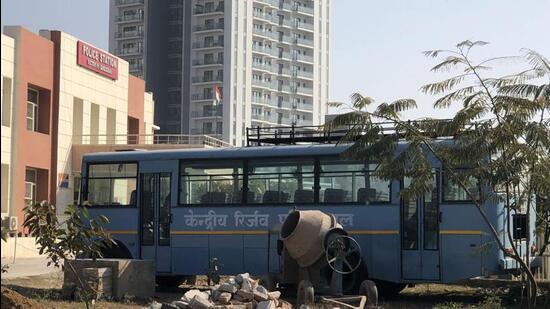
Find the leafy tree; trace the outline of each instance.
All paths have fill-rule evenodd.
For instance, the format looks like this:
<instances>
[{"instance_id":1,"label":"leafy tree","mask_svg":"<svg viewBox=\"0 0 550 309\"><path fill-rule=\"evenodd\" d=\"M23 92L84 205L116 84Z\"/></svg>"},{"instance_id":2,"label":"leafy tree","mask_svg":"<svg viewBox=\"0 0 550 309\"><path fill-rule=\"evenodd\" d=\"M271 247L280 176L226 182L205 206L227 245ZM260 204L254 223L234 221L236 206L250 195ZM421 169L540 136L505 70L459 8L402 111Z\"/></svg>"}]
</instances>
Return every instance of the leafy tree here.
<instances>
[{"instance_id":1,"label":"leafy tree","mask_svg":"<svg viewBox=\"0 0 550 309\"><path fill-rule=\"evenodd\" d=\"M531 68L516 74L500 77L483 77L492 62L511 58L497 57L474 63L469 54L473 47L487 45L482 41L465 41L456 45L456 50L437 50L424 52L426 56L436 58L445 57L431 69L435 72L457 70L459 74L445 80L423 86L421 92L439 96L433 107L445 109L458 104L459 109L450 120L432 119L427 118L420 121L405 121L400 112L418 107L413 99L402 99L389 103L382 103L372 110L373 99L356 93L351 96L354 110L339 116L326 126L327 130L348 125L352 126L342 141L354 143L344 154L355 159L374 161L380 163L374 175L387 180L410 178L411 184L400 192L403 199L413 198L432 189L432 167L427 157L434 157L441 162L443 171L449 179L463 189L476 207L481 217L491 233L498 248L507 256L515 260L527 278L529 306L535 306L537 287L529 266L529 258L523 260L514 244L509 219L506 229L512 251L508 250L486 214L484 205L486 201L498 201L504 204L508 219L513 210L526 210L528 219L533 207L535 196L549 197L550 177L548 172L550 141L550 120L545 116L550 110L550 82L539 85L527 83L533 79L550 81L550 64L545 57L531 50L524 50L524 57ZM479 198L472 188L471 179L479 179L494 189ZM452 142L437 137L453 137ZM530 244L531 234L526 241Z\"/></svg>"},{"instance_id":2,"label":"leafy tree","mask_svg":"<svg viewBox=\"0 0 550 309\"><path fill-rule=\"evenodd\" d=\"M64 221L60 222L56 213L55 206L43 200L43 202L30 205L24 208L26 217L23 226L29 230L30 234L36 237L36 242L39 247L39 253L47 256L49 260L47 264L63 269L67 267L77 280L80 289L87 308L90 306L90 299L87 293L88 287L74 267L69 261L80 254L87 256L101 256L102 249L115 244L109 234L102 228L109 221L105 216L99 216L96 218L90 218L87 208L70 205L65 208L64 215L68 218Z\"/></svg>"}]
</instances>

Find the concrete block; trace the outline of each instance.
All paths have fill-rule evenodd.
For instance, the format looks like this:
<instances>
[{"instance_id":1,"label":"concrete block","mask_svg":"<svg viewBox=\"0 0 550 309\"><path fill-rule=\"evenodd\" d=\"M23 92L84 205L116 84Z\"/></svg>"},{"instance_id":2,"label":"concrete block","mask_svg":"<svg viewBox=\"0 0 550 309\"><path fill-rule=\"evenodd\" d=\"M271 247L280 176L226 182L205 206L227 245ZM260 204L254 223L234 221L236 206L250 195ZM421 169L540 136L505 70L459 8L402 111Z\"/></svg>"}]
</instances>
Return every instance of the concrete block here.
<instances>
[{"instance_id":1,"label":"concrete block","mask_svg":"<svg viewBox=\"0 0 550 309\"><path fill-rule=\"evenodd\" d=\"M205 299L199 296L195 296L191 301L190 304L190 308L193 309L209 309L211 306L212 308L212 303L207 299Z\"/></svg>"},{"instance_id":2,"label":"concrete block","mask_svg":"<svg viewBox=\"0 0 550 309\"><path fill-rule=\"evenodd\" d=\"M110 268L112 273L112 294L115 299L123 299L125 295L131 295L138 299L144 299L153 298L155 291L155 274L156 272L153 260L116 259L96 259L95 261L91 259L78 259L76 260L66 261L74 267L78 274L83 278L83 269L88 268ZM78 284L69 266L66 265L64 273L64 285Z\"/></svg>"},{"instance_id":3,"label":"concrete block","mask_svg":"<svg viewBox=\"0 0 550 309\"><path fill-rule=\"evenodd\" d=\"M263 302L259 302L256 308L257 309L275 309L276 307L274 302L272 301L261 301Z\"/></svg>"},{"instance_id":4,"label":"concrete block","mask_svg":"<svg viewBox=\"0 0 550 309\"><path fill-rule=\"evenodd\" d=\"M272 292L268 292L268 296L270 300L278 300L280 298L281 294L281 292L279 291L274 291Z\"/></svg>"}]
</instances>

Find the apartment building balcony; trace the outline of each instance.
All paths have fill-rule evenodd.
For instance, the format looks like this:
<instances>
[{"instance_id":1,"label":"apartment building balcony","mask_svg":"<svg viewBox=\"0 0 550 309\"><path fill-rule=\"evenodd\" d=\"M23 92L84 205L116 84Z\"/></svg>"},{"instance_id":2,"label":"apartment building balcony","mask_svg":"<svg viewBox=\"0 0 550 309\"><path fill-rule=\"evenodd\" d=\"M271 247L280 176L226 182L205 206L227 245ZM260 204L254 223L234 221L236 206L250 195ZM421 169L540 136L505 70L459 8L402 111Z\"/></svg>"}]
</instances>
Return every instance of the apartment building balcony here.
<instances>
[{"instance_id":1,"label":"apartment building balcony","mask_svg":"<svg viewBox=\"0 0 550 309\"><path fill-rule=\"evenodd\" d=\"M218 48L223 48L224 46L224 42L222 41L211 41L207 42L193 42L192 47L194 49L199 49Z\"/></svg>"},{"instance_id":2,"label":"apartment building balcony","mask_svg":"<svg viewBox=\"0 0 550 309\"><path fill-rule=\"evenodd\" d=\"M139 22L141 22L144 20L144 17L142 13L135 13L137 14L127 15L118 15L115 20L119 23Z\"/></svg>"},{"instance_id":3,"label":"apartment building balcony","mask_svg":"<svg viewBox=\"0 0 550 309\"><path fill-rule=\"evenodd\" d=\"M278 85L277 87L277 91L282 92L289 93L293 93L292 90L292 88L288 85Z\"/></svg>"},{"instance_id":4,"label":"apartment building balcony","mask_svg":"<svg viewBox=\"0 0 550 309\"><path fill-rule=\"evenodd\" d=\"M279 5L279 0L257 0L256 3L261 4L268 6L270 6L274 8L277 8Z\"/></svg>"},{"instance_id":5,"label":"apartment building balcony","mask_svg":"<svg viewBox=\"0 0 550 309\"><path fill-rule=\"evenodd\" d=\"M140 64L129 64L129 71L132 72L139 72L143 70L143 64L139 63Z\"/></svg>"},{"instance_id":6,"label":"apartment building balcony","mask_svg":"<svg viewBox=\"0 0 550 309\"><path fill-rule=\"evenodd\" d=\"M216 66L223 65L224 63L224 59L222 58L220 59L195 59L192 61L192 65L196 67L205 66Z\"/></svg>"},{"instance_id":7,"label":"apartment building balcony","mask_svg":"<svg viewBox=\"0 0 550 309\"><path fill-rule=\"evenodd\" d=\"M277 74L281 76L285 76L289 77L293 76L293 74L291 70L290 69L282 68L284 69L279 69L276 71L276 75Z\"/></svg>"},{"instance_id":8,"label":"apartment building balcony","mask_svg":"<svg viewBox=\"0 0 550 309\"><path fill-rule=\"evenodd\" d=\"M313 79L313 74L314 73L301 70L293 70L291 74L292 74L293 78L294 77L311 80Z\"/></svg>"},{"instance_id":9,"label":"apartment building balcony","mask_svg":"<svg viewBox=\"0 0 550 309\"><path fill-rule=\"evenodd\" d=\"M219 5L215 7L195 7L193 10L193 15L213 15L221 13L224 13L224 7L223 5Z\"/></svg>"},{"instance_id":10,"label":"apartment building balcony","mask_svg":"<svg viewBox=\"0 0 550 309\"><path fill-rule=\"evenodd\" d=\"M254 18L269 23L273 24L277 24L277 20L273 15L264 13L261 13L257 11L254 11L253 14Z\"/></svg>"},{"instance_id":11,"label":"apartment building balcony","mask_svg":"<svg viewBox=\"0 0 550 309\"><path fill-rule=\"evenodd\" d=\"M252 65L253 70L259 70L265 72L272 73L274 69L275 68L271 65L259 63L253 62Z\"/></svg>"},{"instance_id":12,"label":"apartment building balcony","mask_svg":"<svg viewBox=\"0 0 550 309\"><path fill-rule=\"evenodd\" d=\"M124 48L116 50L115 53L116 54L120 56L128 56L139 55L143 53L143 48L141 47L136 47L134 48Z\"/></svg>"},{"instance_id":13,"label":"apartment building balcony","mask_svg":"<svg viewBox=\"0 0 550 309\"><path fill-rule=\"evenodd\" d=\"M142 5L144 4L144 0L116 0L114 4L118 7L124 7L136 5Z\"/></svg>"},{"instance_id":14,"label":"apartment building balcony","mask_svg":"<svg viewBox=\"0 0 550 309\"><path fill-rule=\"evenodd\" d=\"M262 37L266 39L276 39L272 31L268 31L261 29L253 28L253 35L261 36Z\"/></svg>"},{"instance_id":15,"label":"apartment building balcony","mask_svg":"<svg viewBox=\"0 0 550 309\"><path fill-rule=\"evenodd\" d=\"M126 39L136 39L143 38L144 34L144 32L140 30L138 30L134 31L116 32L115 33L115 39L121 40Z\"/></svg>"},{"instance_id":16,"label":"apartment building balcony","mask_svg":"<svg viewBox=\"0 0 550 309\"><path fill-rule=\"evenodd\" d=\"M277 117L273 115L261 114L252 114L251 116L252 120L251 118L252 121L257 121L273 123L277 123Z\"/></svg>"},{"instance_id":17,"label":"apartment building balcony","mask_svg":"<svg viewBox=\"0 0 550 309\"><path fill-rule=\"evenodd\" d=\"M298 29L307 31L312 32L314 31L314 25L312 24L301 22L296 21L295 23L295 27Z\"/></svg>"},{"instance_id":18,"label":"apartment building balcony","mask_svg":"<svg viewBox=\"0 0 550 309\"><path fill-rule=\"evenodd\" d=\"M300 45L306 47L313 48L314 42L313 40L301 38L293 38L293 43L297 45Z\"/></svg>"},{"instance_id":19,"label":"apartment building balcony","mask_svg":"<svg viewBox=\"0 0 550 309\"><path fill-rule=\"evenodd\" d=\"M314 94L313 93L313 89L311 88L302 87L292 86L291 88L291 92L295 94L310 95Z\"/></svg>"},{"instance_id":20,"label":"apartment building balcony","mask_svg":"<svg viewBox=\"0 0 550 309\"><path fill-rule=\"evenodd\" d=\"M223 115L222 110L207 110L203 111L192 111L191 116L194 118L201 118L222 117Z\"/></svg>"},{"instance_id":21,"label":"apartment building balcony","mask_svg":"<svg viewBox=\"0 0 550 309\"><path fill-rule=\"evenodd\" d=\"M271 99L260 97L253 96L251 99L251 104L259 105L263 105L272 106L273 102L274 102L273 99Z\"/></svg>"},{"instance_id":22,"label":"apartment building balcony","mask_svg":"<svg viewBox=\"0 0 550 309\"><path fill-rule=\"evenodd\" d=\"M287 11L290 12L294 10L294 6L292 4L284 2L278 4L279 10Z\"/></svg>"},{"instance_id":23,"label":"apartment building balcony","mask_svg":"<svg viewBox=\"0 0 550 309\"><path fill-rule=\"evenodd\" d=\"M271 48L263 47L261 47L257 45L253 45L252 48L253 52L258 53L269 56L275 56L277 53L277 51Z\"/></svg>"},{"instance_id":24,"label":"apartment building balcony","mask_svg":"<svg viewBox=\"0 0 550 309\"><path fill-rule=\"evenodd\" d=\"M223 33L224 28L224 24L222 23L212 23L214 24L197 25L193 26L193 31L196 32L215 31L222 31Z\"/></svg>"},{"instance_id":25,"label":"apartment building balcony","mask_svg":"<svg viewBox=\"0 0 550 309\"><path fill-rule=\"evenodd\" d=\"M269 90L276 89L276 84L270 81L266 81L253 79L252 82L252 86L255 87L259 87L269 89Z\"/></svg>"},{"instance_id":26,"label":"apartment building balcony","mask_svg":"<svg viewBox=\"0 0 550 309\"><path fill-rule=\"evenodd\" d=\"M287 44L295 44L295 40L297 40L292 38L292 37L285 35L276 35L275 39L280 43Z\"/></svg>"},{"instance_id":27,"label":"apartment building balcony","mask_svg":"<svg viewBox=\"0 0 550 309\"><path fill-rule=\"evenodd\" d=\"M208 77L202 76L204 77L193 77L192 79L192 83L195 84L200 84L215 83L219 83L223 82L223 76L216 76Z\"/></svg>"},{"instance_id":28,"label":"apartment building balcony","mask_svg":"<svg viewBox=\"0 0 550 309\"><path fill-rule=\"evenodd\" d=\"M299 62L302 62L312 64L314 63L314 61L313 57L309 56L302 55L298 54L293 54L292 56L292 60Z\"/></svg>"},{"instance_id":29,"label":"apartment building balcony","mask_svg":"<svg viewBox=\"0 0 550 309\"><path fill-rule=\"evenodd\" d=\"M295 12L311 16L314 16L314 8L301 5L294 4L291 9Z\"/></svg>"},{"instance_id":30,"label":"apartment building balcony","mask_svg":"<svg viewBox=\"0 0 550 309\"><path fill-rule=\"evenodd\" d=\"M210 101L214 100L214 95L212 94L192 94L191 96L191 100L194 101Z\"/></svg>"}]
</instances>

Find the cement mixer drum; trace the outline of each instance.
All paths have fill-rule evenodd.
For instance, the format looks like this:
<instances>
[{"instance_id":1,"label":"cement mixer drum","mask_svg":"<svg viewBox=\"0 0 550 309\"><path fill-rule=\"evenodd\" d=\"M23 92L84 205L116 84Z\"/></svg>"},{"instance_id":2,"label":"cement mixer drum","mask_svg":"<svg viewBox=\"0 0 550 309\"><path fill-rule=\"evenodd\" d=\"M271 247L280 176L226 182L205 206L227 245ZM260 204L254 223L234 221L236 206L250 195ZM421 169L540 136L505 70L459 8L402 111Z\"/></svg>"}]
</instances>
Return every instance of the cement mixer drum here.
<instances>
[{"instance_id":1,"label":"cement mixer drum","mask_svg":"<svg viewBox=\"0 0 550 309\"><path fill-rule=\"evenodd\" d=\"M281 238L288 253L297 263L301 267L308 267L312 265L320 259L325 254L325 250L324 246L325 236L329 230L338 226L334 216L318 211L310 210L308 211L294 211L288 215L281 229Z\"/></svg>"}]
</instances>

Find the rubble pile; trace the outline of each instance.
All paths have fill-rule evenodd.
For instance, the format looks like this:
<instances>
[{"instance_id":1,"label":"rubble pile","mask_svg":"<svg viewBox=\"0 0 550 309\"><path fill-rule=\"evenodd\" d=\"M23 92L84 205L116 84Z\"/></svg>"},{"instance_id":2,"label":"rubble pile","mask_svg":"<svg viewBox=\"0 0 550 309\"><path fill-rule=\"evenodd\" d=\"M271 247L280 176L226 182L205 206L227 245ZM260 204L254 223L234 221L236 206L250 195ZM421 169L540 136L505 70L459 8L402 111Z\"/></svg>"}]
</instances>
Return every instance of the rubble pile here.
<instances>
[{"instance_id":1,"label":"rubble pile","mask_svg":"<svg viewBox=\"0 0 550 309\"><path fill-rule=\"evenodd\" d=\"M203 291L196 289L187 291L179 301L175 301L169 304L162 304L160 308L199 309L274 309L278 308L285 309L293 309L290 303L280 299L281 293L278 291L269 291L256 280L252 279L248 273L244 273L230 278L224 282L211 288L211 290ZM157 308L154 303L150 308Z\"/></svg>"}]
</instances>

